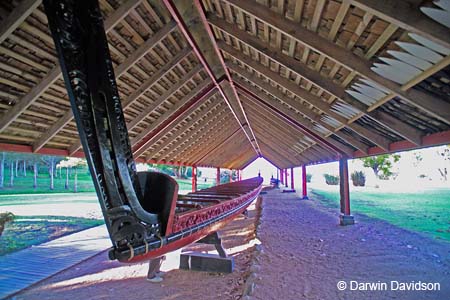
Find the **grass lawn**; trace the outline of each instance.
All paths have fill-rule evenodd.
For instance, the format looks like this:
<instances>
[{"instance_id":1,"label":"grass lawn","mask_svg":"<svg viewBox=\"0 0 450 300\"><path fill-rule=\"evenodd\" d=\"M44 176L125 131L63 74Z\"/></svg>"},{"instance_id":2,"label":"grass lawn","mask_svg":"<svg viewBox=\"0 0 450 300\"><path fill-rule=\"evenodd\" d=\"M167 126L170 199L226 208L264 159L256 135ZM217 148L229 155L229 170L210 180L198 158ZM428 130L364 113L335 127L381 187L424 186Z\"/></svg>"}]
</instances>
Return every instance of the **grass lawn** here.
<instances>
[{"instance_id":1,"label":"grass lawn","mask_svg":"<svg viewBox=\"0 0 450 300\"><path fill-rule=\"evenodd\" d=\"M80 231L85 229L103 224L103 220L60 216L16 216L13 222L7 224L5 230L0 238L0 256L29 247L33 245L37 245L62 236Z\"/></svg>"},{"instance_id":2,"label":"grass lawn","mask_svg":"<svg viewBox=\"0 0 450 300\"><path fill-rule=\"evenodd\" d=\"M49 179L43 175L39 180L41 187L37 189L31 189L27 186L31 183L32 178L17 177L15 181L17 185L11 190L5 189L0 191L0 211L10 211L16 216L13 222L8 223L0 239L0 255L2 255L52 240L65 235L93 227L104 223L98 202L90 176L85 176L84 180L79 181L79 190L92 191L81 193L68 193L64 188L64 179L59 183L57 178L55 181L55 190L49 193L48 187ZM192 187L190 178L178 180L180 191L191 191ZM211 183L198 182L198 189L210 187ZM79 179L84 177L79 175Z\"/></svg>"},{"instance_id":3,"label":"grass lawn","mask_svg":"<svg viewBox=\"0 0 450 300\"><path fill-rule=\"evenodd\" d=\"M38 188L33 188L33 174L29 171L26 177L22 176L14 177L14 186L9 186L10 181L9 170L5 169L4 188L0 189L0 195L25 194L42 194L65 193L72 193L74 190L74 176L72 173L69 177L69 188L65 190L65 174L54 179L54 190L49 190L50 180L48 173L42 172L39 175L37 180L38 184ZM78 185L77 192L95 192L94 186L91 177L86 168L85 168L78 171ZM180 191L191 191L192 189L191 179L177 179ZM199 179L197 185L199 190L210 187L214 184L208 182L206 183Z\"/></svg>"},{"instance_id":4,"label":"grass lawn","mask_svg":"<svg viewBox=\"0 0 450 300\"><path fill-rule=\"evenodd\" d=\"M444 188L439 189L425 190L419 193L395 193L371 192L360 190L352 191L350 197L352 213L361 213L372 217L381 219L403 228L427 234L435 238L450 241L450 189ZM319 188L312 188L312 192L317 195L316 199L328 207L339 208L339 191L324 190Z\"/></svg>"}]
</instances>

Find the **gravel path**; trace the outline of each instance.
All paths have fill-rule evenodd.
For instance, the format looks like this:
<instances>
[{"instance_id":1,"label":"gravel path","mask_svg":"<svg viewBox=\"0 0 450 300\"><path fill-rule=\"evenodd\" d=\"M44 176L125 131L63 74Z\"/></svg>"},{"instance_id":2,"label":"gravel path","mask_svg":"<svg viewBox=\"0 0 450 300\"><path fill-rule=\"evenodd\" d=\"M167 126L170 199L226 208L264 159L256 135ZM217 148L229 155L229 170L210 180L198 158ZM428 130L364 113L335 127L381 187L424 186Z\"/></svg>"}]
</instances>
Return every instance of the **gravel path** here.
<instances>
[{"instance_id":1,"label":"gravel path","mask_svg":"<svg viewBox=\"0 0 450 300\"><path fill-rule=\"evenodd\" d=\"M401 229L382 221L363 216L356 215L357 225L343 227L338 225L338 213L334 210L328 209L313 201L303 201L293 194L280 196L280 190L272 190L263 198L261 223L258 229L258 236L262 243L262 252L257 258L259 264L255 290L251 299L382 299L450 299L450 243L437 241L424 236ZM420 291L391 291L391 281L406 282L440 282L440 292ZM387 291L350 291L351 280L359 283L372 282L387 283ZM338 281L345 281L347 287L343 292L337 289Z\"/></svg>"}]
</instances>

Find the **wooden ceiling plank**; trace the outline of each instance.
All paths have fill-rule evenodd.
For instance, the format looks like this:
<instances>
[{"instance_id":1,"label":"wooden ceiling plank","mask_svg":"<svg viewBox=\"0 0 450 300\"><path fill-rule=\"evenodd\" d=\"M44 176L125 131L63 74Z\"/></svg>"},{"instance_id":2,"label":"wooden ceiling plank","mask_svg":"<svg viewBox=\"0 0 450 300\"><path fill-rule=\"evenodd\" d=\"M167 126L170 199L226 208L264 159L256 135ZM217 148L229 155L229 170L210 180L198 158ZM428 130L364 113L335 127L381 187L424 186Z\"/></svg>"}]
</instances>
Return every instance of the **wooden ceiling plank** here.
<instances>
[{"instance_id":1,"label":"wooden ceiling plank","mask_svg":"<svg viewBox=\"0 0 450 300\"><path fill-rule=\"evenodd\" d=\"M323 101L319 98L309 93L305 90L301 88L293 82L287 79L255 62L250 60L246 60L241 53L228 45L223 43L218 43L223 50L232 55L258 72L262 74L277 84L289 90L300 98L306 101L343 124L357 133L371 141L375 144L388 151L389 140L361 126L354 123L347 124L347 120L332 110L329 104ZM309 109L292 99L285 97L283 101L290 101L290 105L300 111ZM245 73L247 78L251 75L235 65L227 65L237 72Z\"/></svg>"},{"instance_id":2,"label":"wooden ceiling plank","mask_svg":"<svg viewBox=\"0 0 450 300\"><path fill-rule=\"evenodd\" d=\"M12 34L25 20L37 7L41 4L42 0L23 0L0 24L0 44L8 38L8 36Z\"/></svg>"},{"instance_id":3,"label":"wooden ceiling plank","mask_svg":"<svg viewBox=\"0 0 450 300\"><path fill-rule=\"evenodd\" d=\"M301 125L314 131L314 124L310 121L305 119L301 119L295 112L284 107L274 102L266 95L257 91L251 90L260 97L260 99L264 101L276 109L276 110L281 112L300 123ZM339 148L348 155L354 152L350 148L340 143L339 144ZM268 111L272 111L262 106L256 100L252 100L250 97L245 97L260 107ZM323 138L322 134L316 132L316 134ZM325 140L329 143L329 138ZM246 88L250 88L247 84ZM239 82L236 79L235 82Z\"/></svg>"},{"instance_id":4,"label":"wooden ceiling plank","mask_svg":"<svg viewBox=\"0 0 450 300\"><path fill-rule=\"evenodd\" d=\"M367 12L375 15L388 22L396 25L410 32L416 33L437 43L445 47L450 48L450 37L448 28L428 17L420 11L420 6L412 4L407 1L389 0L380 1L378 0L351 0L351 4ZM419 0L414 3L421 3Z\"/></svg>"},{"instance_id":5,"label":"wooden ceiling plank","mask_svg":"<svg viewBox=\"0 0 450 300\"><path fill-rule=\"evenodd\" d=\"M59 65L57 65L35 86L24 96L10 109L1 116L0 121L0 133L8 126L48 89L51 85L61 78L61 70ZM105 23L105 31L108 31L112 29L116 23L123 19L127 13L136 5L142 0L129 0L108 17Z\"/></svg>"},{"instance_id":6,"label":"wooden ceiling plank","mask_svg":"<svg viewBox=\"0 0 450 300\"><path fill-rule=\"evenodd\" d=\"M162 158L171 157L176 158L181 152L186 151L191 148L194 143L195 143L196 139L200 140L206 134L218 127L224 125L223 123L229 116L228 112L225 113L214 115L209 119L205 120L197 126L192 129L188 131L183 132L184 136L177 140L174 146L164 151L159 157Z\"/></svg>"},{"instance_id":7,"label":"wooden ceiling plank","mask_svg":"<svg viewBox=\"0 0 450 300\"><path fill-rule=\"evenodd\" d=\"M420 145L421 142L422 132L411 126L383 112L373 113L373 109L369 111L369 106L366 105L348 95L343 87L336 83L331 78L327 78L321 75L320 72L313 70L301 62L293 58L278 51L269 45L257 38L252 36L245 32L237 30L231 25L211 15L209 21L216 27L226 32L238 40L243 41L254 49L294 72L340 99L344 102L360 110L377 122L389 129L414 143Z\"/></svg>"},{"instance_id":8,"label":"wooden ceiling plank","mask_svg":"<svg viewBox=\"0 0 450 300\"><path fill-rule=\"evenodd\" d=\"M219 114L221 112L220 108L225 109L222 107L222 103L217 103L212 105L203 111L199 112L193 117L188 121L178 130L169 137L162 143L148 152L146 160L153 158L153 156L161 151L165 147L173 143L177 138L188 130L191 130L191 127L196 123L202 120L208 113L213 112Z\"/></svg>"},{"instance_id":9,"label":"wooden ceiling plank","mask_svg":"<svg viewBox=\"0 0 450 300\"><path fill-rule=\"evenodd\" d=\"M413 89L406 91L402 91L400 85L375 73L371 68L371 62L358 56L344 48L339 46L334 43L295 23L287 19L280 18L280 16L266 7L249 1L229 0L225 1L264 22L269 24L289 37L297 40L297 41L336 62L345 66L351 70L356 72L361 76L383 86L393 94L447 123L450 124L450 103L419 90Z\"/></svg>"},{"instance_id":10,"label":"wooden ceiling plank","mask_svg":"<svg viewBox=\"0 0 450 300\"><path fill-rule=\"evenodd\" d=\"M137 50L126 59L118 66L115 69L115 75L117 79L127 71L137 62L157 43L161 40L168 34L176 27L174 22L170 22L154 35L148 39L145 43L141 44ZM38 151L63 128L73 119L73 114L71 108L55 123L37 140L33 144L34 153ZM81 148L81 142L76 142L75 144L70 146L69 153L74 153ZM125 103L124 108L130 105L132 101ZM155 73L159 75L159 72Z\"/></svg>"},{"instance_id":11,"label":"wooden ceiling plank","mask_svg":"<svg viewBox=\"0 0 450 300\"><path fill-rule=\"evenodd\" d=\"M135 138L131 139L131 143L132 147L136 146L142 140L150 133L152 133L157 127L161 125L165 122L177 111L192 99L194 98L208 86L212 80L206 79L185 96L181 99L167 111L139 134ZM134 150L134 154L136 158L140 156L148 147L149 142L145 141L144 143ZM209 88L209 93L211 90Z\"/></svg>"},{"instance_id":12,"label":"wooden ceiling plank","mask_svg":"<svg viewBox=\"0 0 450 300\"><path fill-rule=\"evenodd\" d=\"M225 120L231 116L228 112L225 117L217 118L223 122L221 123L212 123L210 122L203 126L200 130L196 130L191 136L190 134L184 137L182 141L180 141L174 151L169 152L169 153L163 157L169 157L180 160L182 156L186 160L192 159L193 161L196 156L199 157L208 150L207 146L211 144L211 140L213 142L219 139L223 135L230 131L235 130L235 124L231 124Z\"/></svg>"}]
</instances>

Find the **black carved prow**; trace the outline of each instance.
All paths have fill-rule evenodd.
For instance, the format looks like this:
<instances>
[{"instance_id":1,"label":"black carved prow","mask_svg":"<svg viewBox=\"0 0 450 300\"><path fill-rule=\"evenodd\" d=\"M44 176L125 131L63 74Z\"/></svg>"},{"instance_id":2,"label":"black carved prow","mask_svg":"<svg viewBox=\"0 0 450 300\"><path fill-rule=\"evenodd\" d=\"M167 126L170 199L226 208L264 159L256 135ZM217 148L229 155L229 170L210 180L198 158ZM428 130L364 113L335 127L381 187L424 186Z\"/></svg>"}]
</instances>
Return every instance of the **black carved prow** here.
<instances>
[{"instance_id":1,"label":"black carved prow","mask_svg":"<svg viewBox=\"0 0 450 300\"><path fill-rule=\"evenodd\" d=\"M158 211L147 210L144 205L144 197L138 180L123 112L118 92L101 13L97 0L44 0L44 5L60 62L62 72L81 140L110 235L116 248L124 248L141 245L147 240L160 234L160 217Z\"/></svg>"}]
</instances>

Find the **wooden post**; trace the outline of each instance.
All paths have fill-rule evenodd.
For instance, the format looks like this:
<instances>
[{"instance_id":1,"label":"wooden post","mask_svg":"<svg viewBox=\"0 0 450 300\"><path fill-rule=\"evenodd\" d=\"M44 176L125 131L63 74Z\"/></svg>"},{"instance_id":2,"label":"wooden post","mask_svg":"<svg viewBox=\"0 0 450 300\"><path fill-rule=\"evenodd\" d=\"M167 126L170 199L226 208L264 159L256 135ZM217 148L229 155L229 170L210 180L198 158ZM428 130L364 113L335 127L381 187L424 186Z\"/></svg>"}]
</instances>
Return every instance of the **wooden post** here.
<instances>
[{"instance_id":1,"label":"wooden post","mask_svg":"<svg viewBox=\"0 0 450 300\"><path fill-rule=\"evenodd\" d=\"M340 223L342 225L350 225L354 224L354 217L350 213L350 202L349 185L348 162L346 158L341 158L339 161L339 167L340 189L340 210L341 208Z\"/></svg>"},{"instance_id":2,"label":"wooden post","mask_svg":"<svg viewBox=\"0 0 450 300\"><path fill-rule=\"evenodd\" d=\"M216 168L216 186L219 185L220 185L220 168L218 168L220 167Z\"/></svg>"},{"instance_id":3,"label":"wooden post","mask_svg":"<svg viewBox=\"0 0 450 300\"><path fill-rule=\"evenodd\" d=\"M309 199L307 195L307 180L306 165L302 165L302 199L306 200Z\"/></svg>"},{"instance_id":4,"label":"wooden post","mask_svg":"<svg viewBox=\"0 0 450 300\"><path fill-rule=\"evenodd\" d=\"M284 177L285 175L285 187L288 187L288 172L286 168L284 171L285 172Z\"/></svg>"},{"instance_id":5,"label":"wooden post","mask_svg":"<svg viewBox=\"0 0 450 300\"><path fill-rule=\"evenodd\" d=\"M192 166L192 192L196 192L197 190L197 168L196 166Z\"/></svg>"},{"instance_id":6,"label":"wooden post","mask_svg":"<svg viewBox=\"0 0 450 300\"><path fill-rule=\"evenodd\" d=\"M294 190L295 190L294 183L294 170L291 166L290 173L291 171L291 189Z\"/></svg>"},{"instance_id":7,"label":"wooden post","mask_svg":"<svg viewBox=\"0 0 450 300\"><path fill-rule=\"evenodd\" d=\"M279 171L280 171L280 180L281 184L284 184L284 172L281 168Z\"/></svg>"}]
</instances>

